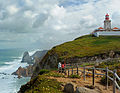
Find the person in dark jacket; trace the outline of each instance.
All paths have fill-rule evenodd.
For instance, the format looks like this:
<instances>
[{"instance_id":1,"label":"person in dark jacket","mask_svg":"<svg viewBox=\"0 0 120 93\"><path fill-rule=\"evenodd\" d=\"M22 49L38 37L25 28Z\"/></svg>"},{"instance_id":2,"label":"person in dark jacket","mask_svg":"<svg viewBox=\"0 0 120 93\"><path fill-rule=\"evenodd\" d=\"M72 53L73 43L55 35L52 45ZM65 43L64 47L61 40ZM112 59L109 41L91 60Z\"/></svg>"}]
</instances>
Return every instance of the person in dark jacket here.
<instances>
[{"instance_id":1,"label":"person in dark jacket","mask_svg":"<svg viewBox=\"0 0 120 93\"><path fill-rule=\"evenodd\" d=\"M64 73L65 65L66 64L62 63L62 73Z\"/></svg>"}]
</instances>

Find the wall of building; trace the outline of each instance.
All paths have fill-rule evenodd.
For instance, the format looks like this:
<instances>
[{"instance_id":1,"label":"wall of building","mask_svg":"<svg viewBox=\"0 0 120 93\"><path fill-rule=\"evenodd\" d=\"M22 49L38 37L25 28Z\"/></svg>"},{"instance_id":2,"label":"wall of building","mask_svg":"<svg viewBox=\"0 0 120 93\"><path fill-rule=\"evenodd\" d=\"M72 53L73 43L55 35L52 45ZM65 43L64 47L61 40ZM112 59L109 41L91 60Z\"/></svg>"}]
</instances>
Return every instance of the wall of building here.
<instances>
[{"instance_id":1,"label":"wall of building","mask_svg":"<svg viewBox=\"0 0 120 93\"><path fill-rule=\"evenodd\" d=\"M113 31L109 31L109 32L104 31L102 32L96 32L92 34L97 37L102 36L120 36L120 31L115 31L117 32Z\"/></svg>"}]
</instances>

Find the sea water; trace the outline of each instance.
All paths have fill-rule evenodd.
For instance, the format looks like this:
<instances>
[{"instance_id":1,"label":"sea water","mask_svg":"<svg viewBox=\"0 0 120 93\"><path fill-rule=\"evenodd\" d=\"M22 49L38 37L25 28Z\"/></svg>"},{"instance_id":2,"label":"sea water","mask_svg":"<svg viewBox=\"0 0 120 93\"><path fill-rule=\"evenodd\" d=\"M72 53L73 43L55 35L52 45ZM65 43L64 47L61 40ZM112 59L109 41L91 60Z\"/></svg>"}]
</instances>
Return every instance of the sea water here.
<instances>
[{"instance_id":1,"label":"sea water","mask_svg":"<svg viewBox=\"0 0 120 93\"><path fill-rule=\"evenodd\" d=\"M18 77L14 75L10 75L17 70L19 66L20 68L20 66L24 67L28 65L27 63L21 63L21 59L24 52L24 50L22 49L0 49L0 93L18 93L16 92L20 89L21 85L23 85L29 81L30 79L30 77L24 77L20 79L16 78Z\"/></svg>"}]
</instances>

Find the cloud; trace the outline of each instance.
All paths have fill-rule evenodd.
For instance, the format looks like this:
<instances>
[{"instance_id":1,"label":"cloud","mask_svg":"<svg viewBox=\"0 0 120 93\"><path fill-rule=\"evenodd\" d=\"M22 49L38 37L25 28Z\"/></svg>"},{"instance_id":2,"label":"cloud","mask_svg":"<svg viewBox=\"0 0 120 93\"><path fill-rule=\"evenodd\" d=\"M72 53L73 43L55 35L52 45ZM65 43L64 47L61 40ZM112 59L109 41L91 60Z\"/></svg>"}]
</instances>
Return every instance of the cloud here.
<instances>
[{"instance_id":1,"label":"cloud","mask_svg":"<svg viewBox=\"0 0 120 93\"><path fill-rule=\"evenodd\" d=\"M35 22L33 24L33 28L35 28L43 26L43 25L48 18L48 15L43 13L38 15L37 15L35 19Z\"/></svg>"},{"instance_id":2,"label":"cloud","mask_svg":"<svg viewBox=\"0 0 120 93\"><path fill-rule=\"evenodd\" d=\"M1 48L36 48L49 49L56 45L60 44L67 41L72 40L75 38L85 34L91 33L92 31L100 26L103 26L104 17L106 13L109 13L113 23L112 22L113 26L117 26L119 27L120 12L118 11L120 2L119 0L68 0L10 0L8 1L0 0L0 44Z\"/></svg>"},{"instance_id":3,"label":"cloud","mask_svg":"<svg viewBox=\"0 0 120 93\"><path fill-rule=\"evenodd\" d=\"M9 6L7 8L8 12L12 15L19 11L19 9L14 5Z\"/></svg>"}]
</instances>

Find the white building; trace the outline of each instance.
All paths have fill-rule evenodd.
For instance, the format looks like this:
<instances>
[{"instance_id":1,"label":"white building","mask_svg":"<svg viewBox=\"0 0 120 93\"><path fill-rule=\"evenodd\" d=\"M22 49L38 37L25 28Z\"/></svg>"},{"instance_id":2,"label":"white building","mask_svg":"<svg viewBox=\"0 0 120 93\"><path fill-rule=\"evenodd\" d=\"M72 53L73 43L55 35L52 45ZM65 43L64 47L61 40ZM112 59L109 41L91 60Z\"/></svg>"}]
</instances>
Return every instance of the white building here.
<instances>
[{"instance_id":1,"label":"white building","mask_svg":"<svg viewBox=\"0 0 120 93\"><path fill-rule=\"evenodd\" d=\"M120 36L120 29L116 27L112 28L111 27L111 20L109 20L109 15L107 13L105 16L104 24L104 28L100 27L94 31L93 30L92 34L97 37L102 36Z\"/></svg>"}]
</instances>

